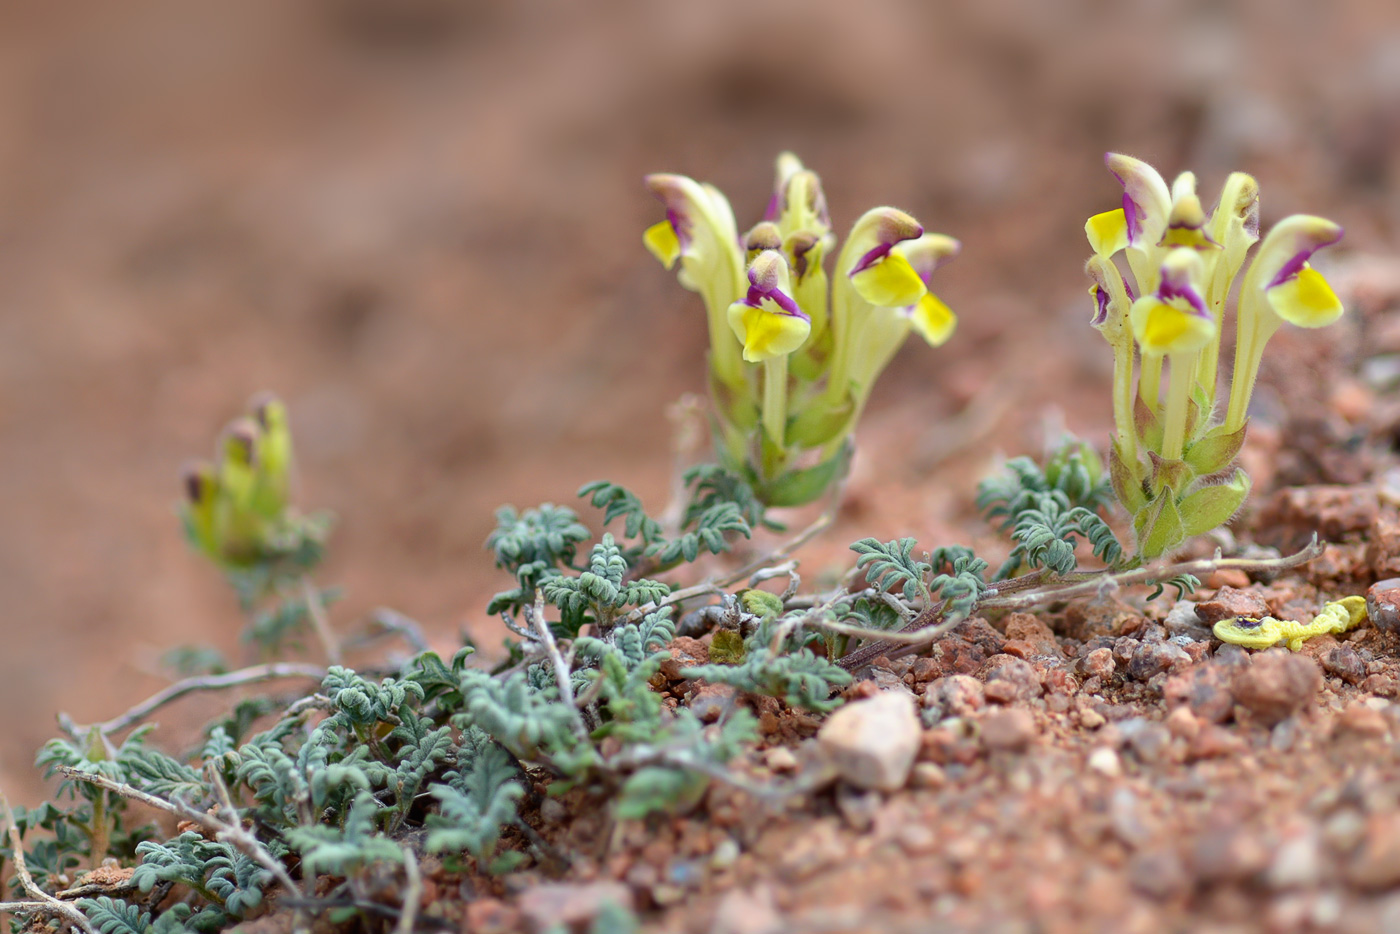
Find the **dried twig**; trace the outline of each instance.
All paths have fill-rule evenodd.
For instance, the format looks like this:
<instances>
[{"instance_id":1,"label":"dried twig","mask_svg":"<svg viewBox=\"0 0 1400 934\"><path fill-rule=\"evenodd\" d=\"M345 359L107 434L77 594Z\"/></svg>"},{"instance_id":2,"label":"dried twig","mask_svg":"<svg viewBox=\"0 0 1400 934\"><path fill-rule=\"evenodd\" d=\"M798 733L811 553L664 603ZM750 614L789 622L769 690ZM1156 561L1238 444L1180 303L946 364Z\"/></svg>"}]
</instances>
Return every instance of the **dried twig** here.
<instances>
[{"instance_id":1,"label":"dried twig","mask_svg":"<svg viewBox=\"0 0 1400 934\"><path fill-rule=\"evenodd\" d=\"M16 873L25 892L33 898L33 902L12 902L0 903L0 911L40 911L59 915L88 934L99 934L95 928L83 913L73 905L59 900L46 892L36 884L27 867L22 839L10 805L4 794L0 791L0 814L7 826Z\"/></svg>"},{"instance_id":2,"label":"dried twig","mask_svg":"<svg viewBox=\"0 0 1400 934\"><path fill-rule=\"evenodd\" d=\"M317 666L299 663L271 663L246 668L218 675L197 676L178 681L134 706L116 718L94 725L104 737L135 725L164 705L188 693L206 690L220 690L261 681L284 678L307 678L319 681L325 677L326 669ZM71 727L79 736L87 733L92 727Z\"/></svg>"},{"instance_id":3,"label":"dried twig","mask_svg":"<svg viewBox=\"0 0 1400 934\"><path fill-rule=\"evenodd\" d=\"M241 821L218 772L212 769L205 770L214 787L220 806L229 817L225 819L194 808L180 800L168 800L145 792L97 773L84 771L66 766L59 766L58 771L66 777L91 784L159 810L173 814L214 832L216 836L242 850L270 873L285 890L293 894L300 894L300 889L283 867L252 834L242 827Z\"/></svg>"},{"instance_id":4,"label":"dried twig","mask_svg":"<svg viewBox=\"0 0 1400 934\"><path fill-rule=\"evenodd\" d=\"M535 628L538 640L542 645L553 666L561 700L570 712L576 733L586 742L589 737L589 731L575 702L570 675L570 664L564 658L559 649L544 613L544 599L542 591L537 590L534 607L525 607L527 619Z\"/></svg>"},{"instance_id":5,"label":"dried twig","mask_svg":"<svg viewBox=\"0 0 1400 934\"><path fill-rule=\"evenodd\" d=\"M1187 574L1199 576L1218 570L1241 570L1247 572L1275 572L1304 565L1321 554L1324 547L1315 534L1308 545L1293 555L1269 559L1221 558L1218 549L1214 558L1196 559L1156 568L1141 568L1115 574L1108 573L1073 584L1054 585L1013 596L989 596L979 602L978 609L1025 609L1048 601L1108 593L1120 587L1152 581L1164 581Z\"/></svg>"},{"instance_id":6,"label":"dried twig","mask_svg":"<svg viewBox=\"0 0 1400 934\"><path fill-rule=\"evenodd\" d=\"M396 934L410 934L414 931L423 891L422 879L416 856L410 847L402 847L406 884L402 899L402 907L395 930Z\"/></svg>"},{"instance_id":7,"label":"dried twig","mask_svg":"<svg viewBox=\"0 0 1400 934\"><path fill-rule=\"evenodd\" d=\"M1164 581L1182 575L1204 575L1217 570L1234 569L1249 572L1275 572L1301 566L1321 554L1323 547L1315 535L1308 545L1293 555L1268 559L1220 558L1199 559L1153 568L1140 568L1115 574L1106 571L1088 579L1067 583L1052 584L1025 592L1006 594L992 590L979 601L974 612L989 609L1024 610L1048 601L1068 599L1081 596L1106 595L1121 587L1152 581ZM941 606L922 609L900 632L888 632L867 629L819 619L813 620L812 624L840 634L879 640L841 658L837 663L850 672L862 668L881 655L899 657L931 643L961 622L965 617L944 618Z\"/></svg>"}]
</instances>

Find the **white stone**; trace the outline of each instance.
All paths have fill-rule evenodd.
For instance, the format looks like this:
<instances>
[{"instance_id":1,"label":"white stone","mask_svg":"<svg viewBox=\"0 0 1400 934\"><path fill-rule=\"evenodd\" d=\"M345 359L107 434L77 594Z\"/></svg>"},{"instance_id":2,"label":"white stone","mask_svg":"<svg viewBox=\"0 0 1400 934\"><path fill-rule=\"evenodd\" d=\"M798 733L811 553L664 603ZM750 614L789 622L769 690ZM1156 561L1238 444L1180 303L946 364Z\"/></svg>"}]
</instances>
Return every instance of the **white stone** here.
<instances>
[{"instance_id":1,"label":"white stone","mask_svg":"<svg viewBox=\"0 0 1400 934\"><path fill-rule=\"evenodd\" d=\"M1092 751L1087 760L1087 766L1094 771L1111 778L1119 777L1122 773L1121 763L1118 755L1114 749L1106 746L1101 746Z\"/></svg>"},{"instance_id":2,"label":"white stone","mask_svg":"<svg viewBox=\"0 0 1400 934\"><path fill-rule=\"evenodd\" d=\"M891 691L844 706L831 715L818 734L819 746L846 782L858 788L891 791L899 790L906 783L920 744L921 728L913 697L909 694Z\"/></svg>"}]
</instances>

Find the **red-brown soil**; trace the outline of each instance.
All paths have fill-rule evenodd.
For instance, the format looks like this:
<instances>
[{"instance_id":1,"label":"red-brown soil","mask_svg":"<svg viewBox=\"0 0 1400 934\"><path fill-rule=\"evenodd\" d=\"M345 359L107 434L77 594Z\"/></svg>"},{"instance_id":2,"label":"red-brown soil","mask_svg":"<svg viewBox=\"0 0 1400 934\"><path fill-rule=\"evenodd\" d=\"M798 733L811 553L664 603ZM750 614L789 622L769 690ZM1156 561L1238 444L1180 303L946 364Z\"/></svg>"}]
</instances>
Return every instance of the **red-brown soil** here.
<instances>
[{"instance_id":1,"label":"red-brown soil","mask_svg":"<svg viewBox=\"0 0 1400 934\"><path fill-rule=\"evenodd\" d=\"M256 389L276 389L289 401L299 444L303 503L340 515L323 581L348 590L334 617L345 630L379 604L421 620L435 645L450 649L464 628L494 645L499 627L481 609L499 582L481 545L499 502L569 501L579 483L605 476L661 505L671 480L666 402L703 386L700 306L643 252L639 231L659 215L639 183L645 171L678 170L719 183L748 224L765 202L772 155L791 147L823 175L838 228L873 203L895 203L965 244L939 292L962 317L956 340L938 351L910 345L882 382L864 424L848 503L837 526L804 557L809 575L844 562L845 542L868 535L997 546L970 506L972 486L1000 453L1036 451L1047 421L1102 439L1109 417L1107 349L1085 324L1082 218L1117 202L1102 151L1131 151L1170 173L1191 167L1209 192L1235 167L1260 178L1266 223L1294 210L1327 214L1349 230L1334 270L1355 312L1328 333L1281 333L1261 393L1249 462L1260 504L1281 484L1374 482L1390 464L1397 403L1364 361L1400 351L1394 256L1400 201L1400 11L1386 2L1183 5L827 3L586 4L331 0L204 5L144 2L12 6L0 14L0 579L6 617L0 696L10 713L0 745L0 787L27 804L45 793L28 764L60 709L85 722L112 715L164 684L157 656L174 643L210 642L237 657L240 614L221 580L184 546L173 511L179 462L209 451L214 433ZM1154 762L1120 751L1121 778L1084 769L1092 747L1116 747L1115 721L1166 716L1166 704L1133 685L1105 687L1105 726L1085 726L1082 690L1059 712L1041 697L1029 751L992 753L973 735L940 786L891 798L858 833L829 797L759 835L734 871L739 888L768 885L791 930L924 929L936 915L954 929L1096 929L1189 929L1198 915L1226 930L1383 929L1399 879L1355 868L1395 838L1393 719L1352 713L1387 691L1331 680L1286 739L1250 721L1223 727L1225 751L1197 759L1183 738ZM1201 834L1234 828L1276 859L1294 839L1314 840L1319 876L1275 886L1269 865L1222 884L1194 861ZM1364 588L1366 527L1316 577L1332 593ZM718 889L659 920L665 930L707 930ZM784 855L828 846L842 859L785 876ZM223 702L201 698L169 715L193 725ZM1361 823L1351 838L1331 825L1349 807ZM834 905L877 912L848 924ZM1391 673L1395 647L1383 645L1376 658Z\"/></svg>"}]
</instances>

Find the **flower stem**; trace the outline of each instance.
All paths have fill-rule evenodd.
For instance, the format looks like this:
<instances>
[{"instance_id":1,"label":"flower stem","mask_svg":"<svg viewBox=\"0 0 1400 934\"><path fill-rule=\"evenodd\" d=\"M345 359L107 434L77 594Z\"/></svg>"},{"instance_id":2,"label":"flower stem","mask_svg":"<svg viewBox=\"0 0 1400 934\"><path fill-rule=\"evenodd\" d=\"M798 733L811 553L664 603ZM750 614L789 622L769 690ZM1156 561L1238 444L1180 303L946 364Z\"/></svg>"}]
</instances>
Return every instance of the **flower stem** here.
<instances>
[{"instance_id":1,"label":"flower stem","mask_svg":"<svg viewBox=\"0 0 1400 934\"><path fill-rule=\"evenodd\" d=\"M1225 424L1227 433L1235 431L1244 425L1265 346L1279 326L1279 319L1270 310L1259 310L1246 294L1241 301L1241 312L1239 316L1234 366L1229 403Z\"/></svg>"},{"instance_id":2,"label":"flower stem","mask_svg":"<svg viewBox=\"0 0 1400 934\"><path fill-rule=\"evenodd\" d=\"M1163 356L1158 354L1151 355L1143 354L1141 358L1141 371L1139 379L1139 394L1143 401L1152 412L1156 414L1159 406Z\"/></svg>"},{"instance_id":3,"label":"flower stem","mask_svg":"<svg viewBox=\"0 0 1400 934\"><path fill-rule=\"evenodd\" d=\"M1192 387L1200 350L1171 354L1171 366L1161 455L1167 460L1180 460L1183 454Z\"/></svg>"},{"instance_id":4,"label":"flower stem","mask_svg":"<svg viewBox=\"0 0 1400 934\"><path fill-rule=\"evenodd\" d=\"M771 442L779 449L785 448L787 393L787 355L781 355L765 361L762 418L764 429Z\"/></svg>"},{"instance_id":5,"label":"flower stem","mask_svg":"<svg viewBox=\"0 0 1400 934\"><path fill-rule=\"evenodd\" d=\"M1130 335L1124 334L1126 339L1118 341L1114 346L1113 403L1119 450L1126 463L1135 464L1137 460L1137 433L1133 412L1133 347Z\"/></svg>"}]
</instances>

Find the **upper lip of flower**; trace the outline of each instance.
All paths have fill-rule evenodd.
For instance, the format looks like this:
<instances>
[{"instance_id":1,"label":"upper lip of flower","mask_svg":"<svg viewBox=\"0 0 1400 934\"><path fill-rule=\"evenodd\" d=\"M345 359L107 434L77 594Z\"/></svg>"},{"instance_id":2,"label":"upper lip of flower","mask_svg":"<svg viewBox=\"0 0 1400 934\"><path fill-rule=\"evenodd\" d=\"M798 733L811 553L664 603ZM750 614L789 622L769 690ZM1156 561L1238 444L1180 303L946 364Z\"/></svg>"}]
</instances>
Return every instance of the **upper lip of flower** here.
<instances>
[{"instance_id":1,"label":"upper lip of flower","mask_svg":"<svg viewBox=\"0 0 1400 934\"><path fill-rule=\"evenodd\" d=\"M749 288L746 295L739 301L754 308L761 308L765 299L774 303L783 313L810 320L790 294L783 288L787 265L785 257L776 250L763 250L748 269Z\"/></svg>"}]
</instances>

